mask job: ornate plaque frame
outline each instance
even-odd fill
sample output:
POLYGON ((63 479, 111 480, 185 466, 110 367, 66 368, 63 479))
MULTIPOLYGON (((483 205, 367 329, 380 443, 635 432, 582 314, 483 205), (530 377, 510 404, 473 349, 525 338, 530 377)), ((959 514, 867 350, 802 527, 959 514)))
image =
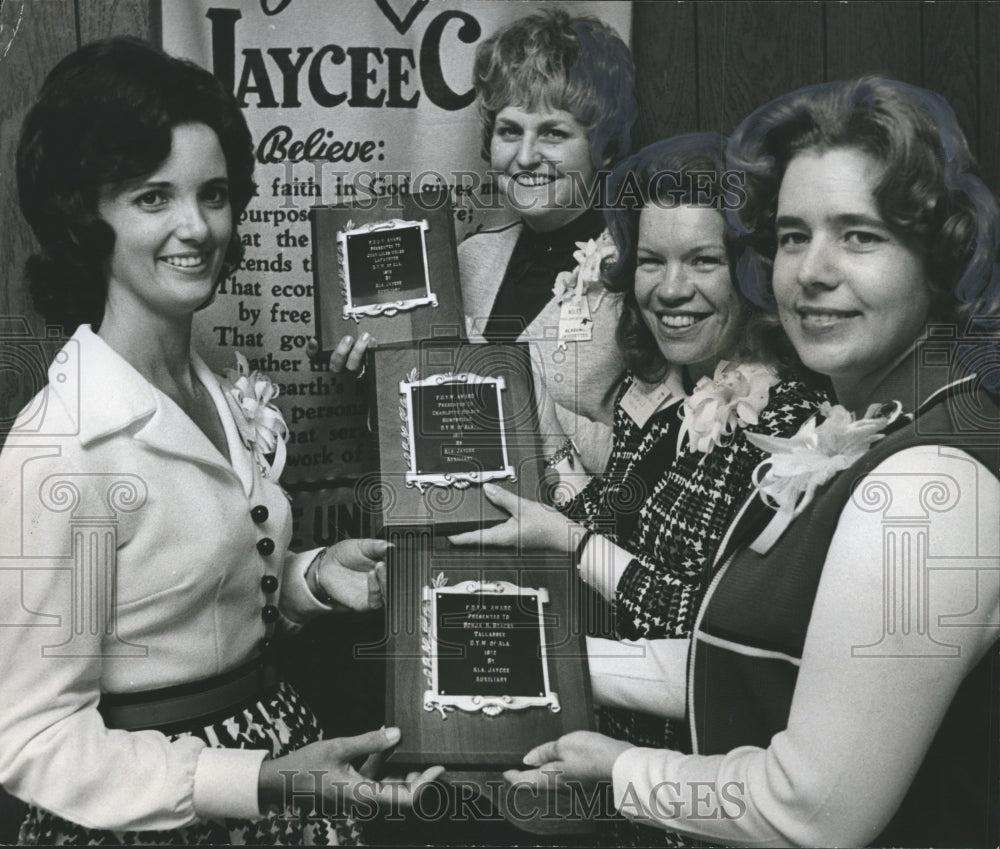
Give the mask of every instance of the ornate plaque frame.
POLYGON ((423 490, 427 486, 466 488, 473 483, 479 484, 493 480, 518 480, 515 471, 511 464, 504 423, 503 394, 506 384, 504 377, 486 377, 471 373, 450 374, 445 373, 419 379, 415 370, 406 379, 399 382, 401 431, 404 458, 406 462, 405 485, 423 490), (497 404, 500 445, 502 456, 502 467, 498 469, 447 473, 422 473, 417 469, 415 423, 412 389, 427 386, 442 386, 449 384, 491 384, 495 387, 497 404))
POLYGON ((443 575, 438 574, 431 587, 424 587, 421 617, 423 661, 424 671, 428 684, 423 701, 425 711, 438 711, 443 720, 456 708, 468 712, 480 712, 494 717, 506 710, 521 710, 532 707, 546 707, 554 714, 561 710, 558 694, 551 689, 544 623, 544 606, 549 603, 549 594, 546 588, 523 587, 503 580, 491 581, 467 580, 453 586, 447 586, 443 575), (437 601, 440 594, 495 596, 519 599, 519 604, 527 605, 534 596, 536 607, 534 613, 538 623, 540 660, 544 692, 541 696, 462 694, 445 694, 440 692, 437 625, 438 621, 437 601))
POLYGON ((431 289, 425 233, 430 226, 426 220, 412 220, 393 219, 386 221, 375 222, 355 227, 350 220, 344 229, 337 233, 340 280, 344 296, 343 317, 358 322, 361 317, 393 316, 402 311, 410 310, 423 305, 439 306, 437 296, 431 289), (421 253, 425 295, 381 303, 360 305, 355 303, 350 279, 349 242, 350 238, 375 232, 387 232, 417 228, 420 236, 421 253))

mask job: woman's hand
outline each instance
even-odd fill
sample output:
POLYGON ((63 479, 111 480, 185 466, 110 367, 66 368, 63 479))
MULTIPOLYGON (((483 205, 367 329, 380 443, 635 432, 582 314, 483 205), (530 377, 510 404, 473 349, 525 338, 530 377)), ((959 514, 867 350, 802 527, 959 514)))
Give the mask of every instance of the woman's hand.
POLYGON ((570 787, 576 790, 590 791, 600 783, 611 781, 614 762, 622 752, 634 746, 630 743, 621 741, 594 732, 576 731, 534 748, 524 756, 523 763, 536 769, 520 771, 511 769, 504 772, 505 779, 513 785, 525 784, 542 789, 550 787, 553 780, 556 788, 570 787))
MULTIPOLYGON (((367 332, 363 332, 356 342, 352 335, 344 335, 330 355, 328 362, 330 369, 335 372, 339 373, 345 370, 358 373, 359 378, 363 372, 364 356, 369 347, 373 347, 377 344, 372 336, 367 332)), ((311 361, 317 362, 319 354, 319 344, 315 338, 310 338, 306 346, 306 354, 311 361)))
POLYGON ((328 547, 316 567, 315 579, 321 592, 338 605, 351 610, 365 612, 384 607, 386 577, 386 566, 384 559, 389 546, 385 541, 374 539, 347 539, 328 547))
POLYGON ((316 816, 342 816, 360 808, 371 810, 371 804, 411 806, 423 787, 444 773, 443 767, 431 767, 421 773, 412 772, 404 778, 374 779, 374 768, 381 760, 377 757, 393 746, 400 740, 399 728, 388 728, 352 737, 318 741, 281 757, 263 761, 258 780, 259 803, 262 810, 283 810, 287 807, 294 808, 305 802, 309 802, 316 816), (359 772, 350 763, 365 756, 369 758, 359 772))
POLYGON ((508 547, 540 548, 568 554, 574 551, 580 534, 585 530, 583 526, 573 522, 557 511, 541 504, 515 495, 494 484, 483 484, 484 493, 491 502, 511 514, 511 518, 500 524, 480 531, 473 531, 450 536, 449 541, 455 545, 492 545, 508 547))

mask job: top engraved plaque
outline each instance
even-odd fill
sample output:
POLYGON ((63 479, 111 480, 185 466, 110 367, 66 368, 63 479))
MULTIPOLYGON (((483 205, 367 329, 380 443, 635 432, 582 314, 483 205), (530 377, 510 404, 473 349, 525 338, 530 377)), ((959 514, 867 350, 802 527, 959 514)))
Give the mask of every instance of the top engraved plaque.
POLYGON ((466 335, 460 288, 456 241, 450 197, 446 189, 320 206, 311 208, 314 321, 321 353, 334 351, 344 336, 358 337, 369 332, 383 348, 430 339, 465 339, 466 335))
POLYGON ((338 232, 338 250, 345 301, 342 312, 344 318, 357 320, 362 316, 392 316, 398 312, 426 305, 438 307, 437 297, 431 289, 425 240, 427 220, 409 221, 395 219, 367 224, 338 232))

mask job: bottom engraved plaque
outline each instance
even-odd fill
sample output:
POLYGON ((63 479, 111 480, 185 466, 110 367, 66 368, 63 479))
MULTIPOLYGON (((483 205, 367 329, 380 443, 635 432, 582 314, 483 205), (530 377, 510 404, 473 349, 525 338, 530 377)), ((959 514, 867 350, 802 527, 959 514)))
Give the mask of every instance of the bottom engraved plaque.
POLYGON ((506 710, 544 707, 553 712, 560 711, 559 697, 551 688, 546 649, 544 609, 550 598, 545 588, 522 587, 505 581, 464 581, 454 586, 445 586, 440 575, 431 587, 425 587, 423 603, 424 666, 428 687, 424 695, 424 708, 428 711, 436 710, 444 717, 455 708, 495 716, 506 710))

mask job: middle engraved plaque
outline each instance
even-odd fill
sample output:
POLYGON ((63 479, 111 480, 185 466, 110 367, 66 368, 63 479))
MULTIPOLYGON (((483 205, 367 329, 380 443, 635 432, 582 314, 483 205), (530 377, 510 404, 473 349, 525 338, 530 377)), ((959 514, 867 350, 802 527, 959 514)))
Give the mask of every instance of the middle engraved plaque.
POLYGON ((460 486, 500 479, 515 479, 514 470, 509 461, 503 414, 503 392, 506 383, 503 377, 484 377, 474 374, 438 374, 419 381, 414 375, 400 383, 403 416, 406 422, 404 445, 409 467, 405 477, 407 486, 460 486))
POLYGON ((491 526, 507 520, 509 514, 486 498, 482 484, 490 482, 514 494, 538 500, 542 491, 542 464, 546 455, 539 435, 531 357, 527 346, 507 344, 474 344, 431 338, 413 346, 381 347, 368 351, 371 428, 377 451, 377 461, 355 489, 357 504, 371 517, 370 534, 377 537, 387 525, 429 524, 437 533, 450 534, 491 526))

